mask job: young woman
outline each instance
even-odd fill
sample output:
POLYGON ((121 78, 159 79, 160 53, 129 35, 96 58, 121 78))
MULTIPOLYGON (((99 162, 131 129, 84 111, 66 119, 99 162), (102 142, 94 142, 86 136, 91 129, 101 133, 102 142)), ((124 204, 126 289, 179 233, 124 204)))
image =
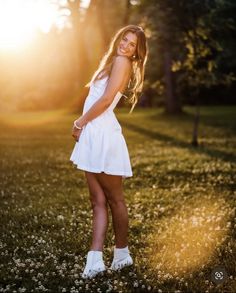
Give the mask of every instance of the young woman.
POLYGON ((144 75, 144 70, 147 58, 147 44, 145 34, 141 27, 134 25, 128 25, 118 31, 112 40, 108 51, 102 60, 98 69, 95 73, 90 82, 90 89, 84 105, 82 116, 75 120, 72 129, 72 135, 76 141, 70 160, 77 165, 78 169, 84 170, 88 186, 93 214, 93 225, 92 244, 88 253, 86 265, 82 277, 85 278, 90 278, 105 270, 102 253, 104 241, 108 224, 108 204, 111 210, 113 225, 115 236, 114 258, 111 266, 111 270, 116 270, 134 263, 129 253, 127 236, 128 232, 128 215, 122 187, 122 178, 131 177, 132 173, 127 145, 123 136, 121 127, 113 111, 122 96, 122 94, 127 87, 132 94, 130 100, 133 105, 131 111, 137 102, 137 92, 140 92, 142 88, 144 75))

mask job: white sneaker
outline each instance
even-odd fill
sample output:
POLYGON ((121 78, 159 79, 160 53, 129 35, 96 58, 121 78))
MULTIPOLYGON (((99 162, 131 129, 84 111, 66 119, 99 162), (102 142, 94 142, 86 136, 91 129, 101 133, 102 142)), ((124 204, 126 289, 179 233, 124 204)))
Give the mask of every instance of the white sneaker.
POLYGON ((82 278, 86 279, 88 278, 92 278, 94 277, 101 272, 105 271, 106 269, 104 262, 103 263, 102 252, 100 251, 89 251, 87 257, 86 265, 84 270, 82 274, 82 278))
POLYGON ((132 265, 133 264, 133 260, 129 253, 128 246, 124 248, 114 248, 114 256, 110 269, 114 270, 116 271, 128 266, 132 265))

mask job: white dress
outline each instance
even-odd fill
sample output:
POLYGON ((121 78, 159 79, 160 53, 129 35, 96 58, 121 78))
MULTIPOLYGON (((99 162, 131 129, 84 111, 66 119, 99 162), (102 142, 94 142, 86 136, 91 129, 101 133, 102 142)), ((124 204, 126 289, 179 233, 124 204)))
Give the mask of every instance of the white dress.
MULTIPOLYGON (((129 155, 126 143, 122 133, 121 127, 113 111, 122 96, 121 92, 117 92, 112 103, 110 105, 104 112, 97 117, 86 124, 83 128, 78 142, 76 142, 73 150, 70 159, 77 167, 79 169, 96 173, 104 172, 104 173, 112 175, 119 175, 124 178, 132 176, 132 172, 129 155)), ((103 94, 108 82, 108 76, 91 83, 90 89, 83 108, 83 114, 87 112, 90 108, 103 94)))

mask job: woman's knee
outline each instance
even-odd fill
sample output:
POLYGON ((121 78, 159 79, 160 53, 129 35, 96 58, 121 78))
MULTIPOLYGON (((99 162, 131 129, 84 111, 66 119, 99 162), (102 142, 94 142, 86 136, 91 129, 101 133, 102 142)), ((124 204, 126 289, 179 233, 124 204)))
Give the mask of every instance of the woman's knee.
POLYGON ((93 194, 95 193, 91 194, 90 192, 90 202, 93 209, 100 208, 106 208, 107 206, 107 201, 103 194, 93 194))
POLYGON ((90 200, 92 207, 97 208, 95 207, 99 207, 103 208, 103 207, 107 206, 107 200, 104 191, 98 181, 95 174, 89 172, 85 172, 87 179, 89 190, 90 200))
POLYGON ((108 199, 108 203, 111 208, 117 208, 125 206, 125 202, 124 198, 117 197, 113 196, 109 196, 108 199))

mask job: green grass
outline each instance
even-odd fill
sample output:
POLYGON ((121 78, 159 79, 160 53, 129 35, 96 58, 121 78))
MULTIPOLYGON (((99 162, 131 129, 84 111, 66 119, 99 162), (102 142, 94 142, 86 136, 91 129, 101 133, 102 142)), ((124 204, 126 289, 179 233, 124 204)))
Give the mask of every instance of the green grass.
MULTIPOLYGON (((0 170, 1 182, 0 232, 0 292, 174 292, 234 292, 236 287, 235 276, 236 259, 235 228, 235 185, 236 107, 206 107, 201 109, 201 121, 199 131, 199 148, 193 148, 190 143, 194 108, 185 107, 185 114, 175 117, 169 117, 162 114, 160 109, 136 109, 132 115, 128 115, 126 110, 118 110, 117 113, 130 153, 134 176, 124 180, 125 194, 129 212, 129 247, 135 262, 135 266, 116 273, 110 271, 89 281, 85 281, 80 278, 91 239, 91 210, 83 172, 78 170, 69 160, 74 144, 71 134, 72 124, 77 115, 60 111, 43 113, 1 114, 0 144, 1 158, 0 170), (221 284, 217 285, 211 281, 211 272, 218 264, 226 269, 228 276, 227 280, 221 284)), ((107 265, 111 264, 114 239, 110 222, 104 252, 104 257, 107 265)))

